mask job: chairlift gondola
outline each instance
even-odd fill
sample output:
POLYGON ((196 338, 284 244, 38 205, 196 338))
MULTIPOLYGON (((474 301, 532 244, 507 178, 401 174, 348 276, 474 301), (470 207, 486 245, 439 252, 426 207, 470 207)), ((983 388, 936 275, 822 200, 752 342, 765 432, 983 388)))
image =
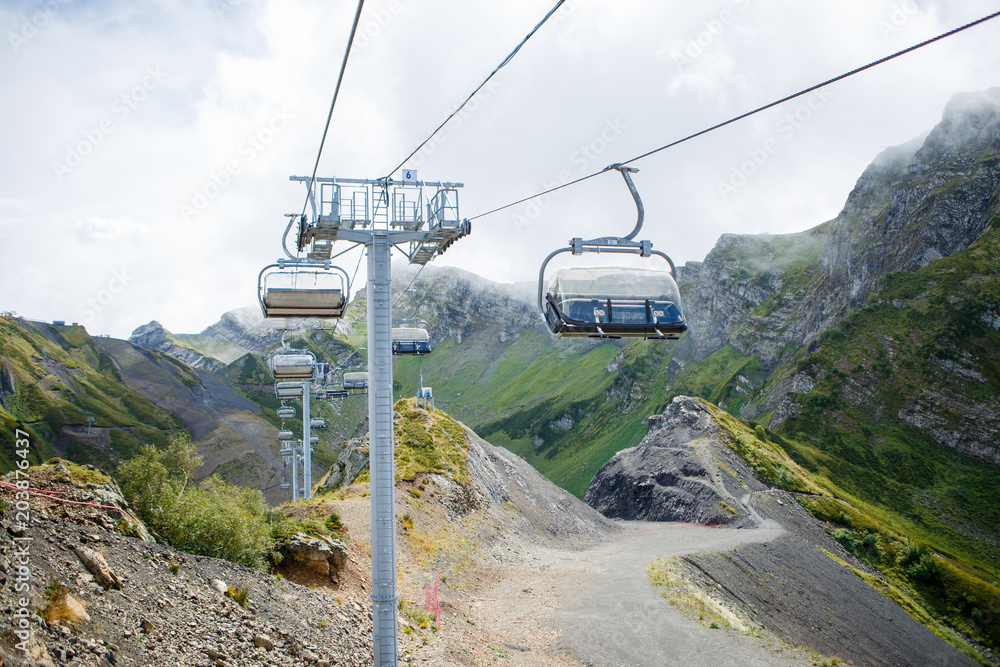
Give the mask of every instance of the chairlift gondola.
POLYGON ((314 417, 310 419, 310 429, 325 429, 327 424, 325 418, 321 417, 314 417))
POLYGON ((332 384, 327 384, 326 393, 328 399, 339 398, 343 398, 348 396, 349 392, 344 388, 343 384, 337 383, 332 384))
POLYGON ((282 406, 277 409, 276 413, 278 418, 283 420, 286 419, 290 419, 295 417, 296 412, 293 407, 282 406))
POLYGON ((627 237, 605 237, 589 240, 571 238, 570 245, 550 253, 543 262, 539 272, 538 307, 551 333, 560 337, 675 339, 687 329, 673 262, 665 253, 653 249, 649 240, 633 241, 643 225, 644 213, 642 203, 629 174, 635 170, 618 165, 610 167, 622 173, 638 209, 638 220, 632 232, 627 237), (615 253, 632 254, 651 259, 655 256, 663 260, 668 268, 588 267, 571 267, 556 271, 543 298, 546 266, 553 257, 566 251, 578 256, 587 253, 615 253))
POLYGON ((303 396, 303 381, 281 381, 275 383, 275 394, 279 399, 286 398, 295 398, 303 396))
POLYGON ((362 372, 348 372, 343 374, 343 388, 350 394, 367 394, 368 390, 368 374, 366 370, 362 372))
POLYGON ((417 312, 419 308, 414 290, 406 289, 413 299, 413 315, 405 318, 394 318, 392 324, 415 325, 411 326, 393 327, 391 332, 392 350, 393 355, 420 355, 429 354, 432 350, 426 323, 417 317, 417 312))
POLYGON ((395 355, 421 355, 428 354, 432 351, 428 330, 416 327, 401 327, 392 329, 392 353, 395 355))
POLYGON ((350 290, 350 280, 345 270, 326 262, 280 259, 276 263, 264 267, 258 277, 258 297, 264 318, 291 317, 339 318, 343 316, 350 290))
POLYGON ((313 352, 289 349, 284 349, 274 354, 269 361, 268 365, 274 377, 279 380, 290 379, 312 379, 315 373, 316 358, 313 352))

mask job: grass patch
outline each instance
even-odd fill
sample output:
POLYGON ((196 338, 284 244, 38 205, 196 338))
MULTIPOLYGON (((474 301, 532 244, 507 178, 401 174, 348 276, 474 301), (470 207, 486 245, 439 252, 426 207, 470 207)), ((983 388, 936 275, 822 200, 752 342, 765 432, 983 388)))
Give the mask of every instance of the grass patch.
POLYGON ((657 588, 662 596, 688 618, 699 621, 705 626, 714 628, 725 627, 733 628, 742 632, 749 632, 751 628, 749 622, 742 619, 735 613, 706 594, 686 577, 679 558, 672 556, 653 560, 647 568, 647 574, 653 586, 657 588))

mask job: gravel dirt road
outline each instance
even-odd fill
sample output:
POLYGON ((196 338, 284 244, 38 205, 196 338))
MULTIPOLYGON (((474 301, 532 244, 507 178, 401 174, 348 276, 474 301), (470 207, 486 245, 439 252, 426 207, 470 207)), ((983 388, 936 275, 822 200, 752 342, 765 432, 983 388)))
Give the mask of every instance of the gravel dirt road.
POLYGON ((698 665, 754 667, 801 666, 811 662, 807 653, 783 647, 780 643, 749 636, 729 628, 712 629, 679 613, 650 583, 646 570, 650 562, 658 557, 727 549, 746 543, 767 541, 781 534, 781 530, 751 530, 719 529, 687 524, 625 523, 626 530, 618 539, 582 550, 530 547, 517 552, 519 563, 506 567, 498 582, 466 611, 471 626, 489 630, 491 639, 486 646, 503 665, 574 665, 628 667, 663 667, 669 665, 698 665))

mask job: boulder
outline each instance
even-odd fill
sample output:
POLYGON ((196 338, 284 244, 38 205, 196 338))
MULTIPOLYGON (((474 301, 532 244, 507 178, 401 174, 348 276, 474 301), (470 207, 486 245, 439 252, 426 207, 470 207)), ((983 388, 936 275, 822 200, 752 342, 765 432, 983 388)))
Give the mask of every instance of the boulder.
POLYGON ((103 556, 99 553, 93 550, 83 546, 77 546, 75 551, 79 558, 95 578, 97 582, 106 590, 111 588, 122 589, 122 581, 112 570, 103 556))

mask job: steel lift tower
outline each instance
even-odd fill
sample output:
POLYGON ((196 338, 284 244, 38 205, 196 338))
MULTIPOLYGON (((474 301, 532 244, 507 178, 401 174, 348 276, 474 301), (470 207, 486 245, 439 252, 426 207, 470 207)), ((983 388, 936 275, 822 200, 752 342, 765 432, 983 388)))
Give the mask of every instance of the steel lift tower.
POLYGON ((375 667, 396 667, 398 650, 394 484, 394 468, 391 252, 394 247, 402 250, 412 264, 424 265, 445 251, 452 243, 470 232, 470 222, 459 217, 457 190, 463 183, 420 182, 413 170, 403 170, 400 181, 292 176, 289 180, 307 183, 312 215, 311 223, 303 216, 299 223, 297 239, 298 250, 317 262, 330 260, 335 241, 344 241, 366 246, 368 281, 367 285, 371 506, 371 535, 374 663, 375 667))

